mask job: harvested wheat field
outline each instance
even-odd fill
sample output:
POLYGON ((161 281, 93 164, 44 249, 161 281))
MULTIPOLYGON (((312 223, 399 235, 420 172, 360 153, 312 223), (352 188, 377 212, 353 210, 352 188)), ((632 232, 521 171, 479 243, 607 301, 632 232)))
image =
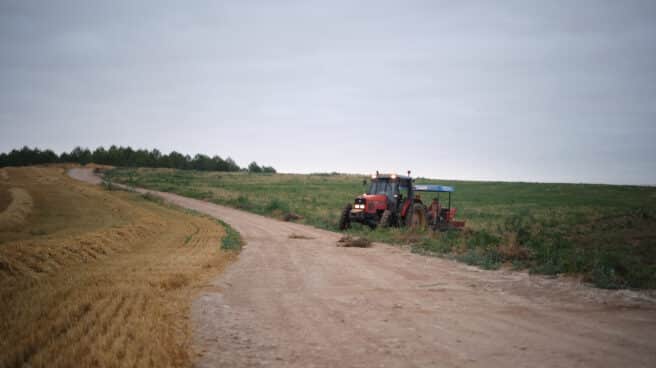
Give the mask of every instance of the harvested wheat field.
POLYGON ((0 353, 0 367, 20 367, 26 364, 32 367, 111 366, 190 366, 193 356, 188 318, 192 298, 235 257, 235 253, 219 249, 224 228, 212 220, 168 207, 133 193, 105 190, 67 178, 64 167, 4 168, 0 188, 0 353))

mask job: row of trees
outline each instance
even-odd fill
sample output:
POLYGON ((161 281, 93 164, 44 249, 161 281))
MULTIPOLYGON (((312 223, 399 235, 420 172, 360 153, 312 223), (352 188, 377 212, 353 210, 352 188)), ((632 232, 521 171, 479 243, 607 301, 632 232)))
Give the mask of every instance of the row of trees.
POLYGON ((30 148, 26 146, 19 150, 15 149, 8 153, 0 153, 0 167, 11 166, 20 166, 55 163, 78 163, 83 165, 89 163, 128 167, 142 167, 165 168, 188 169, 206 171, 247 171, 255 173, 276 173, 275 169, 270 166, 260 166, 254 161, 246 168, 240 168, 231 157, 224 159, 217 155, 212 157, 202 154, 197 154, 192 157, 174 151, 168 154, 163 154, 157 149, 150 150, 142 149, 135 150, 130 147, 118 147, 113 145, 108 150, 101 146, 92 151, 86 148, 77 147, 70 152, 63 152, 60 156, 51 150, 41 150, 37 148, 30 148))

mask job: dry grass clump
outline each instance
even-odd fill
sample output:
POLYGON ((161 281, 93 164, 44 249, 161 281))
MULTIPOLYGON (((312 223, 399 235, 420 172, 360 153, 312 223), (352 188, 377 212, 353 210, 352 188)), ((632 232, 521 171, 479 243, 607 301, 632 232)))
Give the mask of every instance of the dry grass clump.
POLYGON ((313 239, 315 238, 306 235, 294 233, 293 233, 289 235, 290 240, 291 239, 313 239))
POLYGON ((56 168, 45 169, 25 168, 12 170, 11 180, 22 178, 20 184, 35 194, 34 213, 26 223, 9 235, 0 234, 0 367, 81 367, 90 366, 113 367, 191 367, 191 336, 188 322, 189 308, 194 295, 235 257, 235 253, 220 250, 220 240, 226 232, 211 219, 194 216, 141 199, 138 195, 124 192, 109 192, 73 181, 63 176, 63 171, 56 168), (37 226, 47 230, 44 236, 32 236, 29 229, 37 226), (52 180, 32 180, 37 171, 40 177, 50 176, 52 180), (97 216, 95 220, 78 218, 80 214, 97 216), (56 231, 48 226, 53 223, 65 229, 56 231), (61 207, 64 203, 74 210, 61 207))
POLYGON ((503 234, 502 243, 498 247, 498 252, 503 259, 524 260, 528 259, 530 255, 529 250, 525 247, 521 246, 518 241, 516 233, 507 232, 503 234))
POLYGON ((29 192, 22 188, 10 188, 8 191, 11 197, 11 201, 7 207, 3 212, 0 212, 0 230, 10 229, 24 223, 26 219, 32 211, 33 203, 32 197, 30 196, 29 192))
POLYGON ((368 239, 359 237, 354 237, 347 235, 340 238, 337 243, 337 247, 355 247, 366 248, 371 247, 372 243, 368 239))
POLYGON ((283 220, 288 222, 290 221, 294 221, 298 220, 302 218, 300 215, 290 212, 285 214, 284 213, 283 220))
POLYGON ((169 291, 172 290, 179 289, 186 286, 191 282, 190 277, 185 274, 177 273, 167 277, 159 283, 163 290, 169 291))

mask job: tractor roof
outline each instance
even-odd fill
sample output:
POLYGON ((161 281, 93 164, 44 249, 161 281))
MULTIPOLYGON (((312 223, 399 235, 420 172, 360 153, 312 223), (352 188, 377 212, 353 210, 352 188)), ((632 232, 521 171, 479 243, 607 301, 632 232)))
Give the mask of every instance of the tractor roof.
POLYGON ((379 173, 377 174, 372 176, 372 179, 381 179, 385 180, 390 179, 411 180, 411 177, 406 175, 388 174, 383 173, 379 173))
POLYGON ((453 192, 455 191, 454 187, 449 186, 435 185, 416 185, 413 187, 415 191, 432 192, 453 192))

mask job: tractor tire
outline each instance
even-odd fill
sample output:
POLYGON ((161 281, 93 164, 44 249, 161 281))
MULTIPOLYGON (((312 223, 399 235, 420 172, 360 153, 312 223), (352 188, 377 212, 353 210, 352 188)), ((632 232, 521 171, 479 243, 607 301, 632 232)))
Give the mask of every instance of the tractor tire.
POLYGON ((350 213, 352 208, 352 204, 347 204, 342 211, 340 216, 339 223, 339 230, 346 230, 350 228, 350 213))
POLYGON ((425 206, 421 203, 415 203, 412 207, 406 222, 406 225, 412 230, 417 230, 422 231, 426 229, 427 223, 427 211, 425 206))
POLYGON ((393 215, 392 211, 388 210, 385 210, 381 216, 380 220, 379 225, 382 228, 388 228, 392 226, 393 225, 392 221, 393 215))

